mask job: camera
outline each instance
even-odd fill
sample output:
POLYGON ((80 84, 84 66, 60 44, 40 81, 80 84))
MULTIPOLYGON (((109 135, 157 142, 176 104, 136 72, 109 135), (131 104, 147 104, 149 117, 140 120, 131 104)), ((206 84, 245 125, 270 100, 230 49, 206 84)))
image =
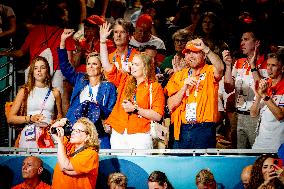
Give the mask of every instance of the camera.
MULTIPOLYGON (((72 125, 70 121, 68 120, 66 120, 66 122, 62 128, 63 128, 64 132, 64 136, 70 136, 72 132, 73 128, 72 130, 72 125)), ((57 132, 56 127, 52 127, 51 130, 51 134, 57 134, 57 132)))
POLYGON ((281 168, 282 168, 283 164, 283 160, 281 159, 275 158, 277 159, 274 159, 273 163, 281 168))

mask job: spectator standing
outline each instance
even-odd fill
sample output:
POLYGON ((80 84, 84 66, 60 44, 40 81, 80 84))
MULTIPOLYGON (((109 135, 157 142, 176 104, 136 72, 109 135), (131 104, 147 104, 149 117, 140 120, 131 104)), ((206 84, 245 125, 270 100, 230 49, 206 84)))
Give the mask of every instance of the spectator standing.
POLYGON ((184 68, 189 66, 187 65, 180 64, 185 62, 181 60, 185 59, 184 58, 184 54, 182 53, 183 49, 185 49, 186 44, 190 39, 190 35, 188 31, 184 29, 181 29, 179 30, 173 34, 172 38, 174 42, 175 52, 175 53, 169 56, 167 56, 161 64, 160 67, 162 73, 166 73, 168 76, 172 76, 173 73, 179 71, 184 68))
POLYGON ((14 35, 16 31, 16 17, 12 8, 3 4, 0 3, 0 45, 1 43, 0 48, 6 48, 11 47, 11 39, 12 35, 14 35))
POLYGON ((51 121, 62 117, 61 101, 61 97, 60 92, 56 88, 52 88, 50 70, 49 65, 46 59, 41 56, 34 58, 30 66, 29 72, 28 79, 27 83, 20 89, 14 101, 10 112, 7 119, 8 123, 18 125, 23 124, 25 125, 18 138, 15 145, 16 147, 25 148, 41 148, 54 147, 53 142, 46 128, 53 122, 51 121), (19 116, 18 114, 20 111, 24 111, 24 115, 19 116))
POLYGON ((283 77, 284 63, 284 49, 280 49, 275 53, 268 54, 267 65, 267 70, 269 79, 261 79, 256 85, 256 95, 254 103, 251 107, 250 112, 252 117, 260 116, 260 120, 258 124, 258 134, 256 138, 252 147, 254 149, 273 149, 277 150, 284 141, 284 125, 283 121, 284 117, 284 81, 283 77))
POLYGON ((33 156, 29 156, 25 158, 22 165, 22 176, 24 180, 25 181, 11 188, 14 189, 24 189, 22 188, 29 189, 50 189, 51 187, 51 186, 43 182, 40 177, 43 172, 44 168, 43 167, 43 163, 41 159, 37 157, 33 156))
MULTIPOLYGON (((267 76, 267 72, 266 67, 267 63, 263 54, 261 54, 260 48, 261 42, 260 38, 257 32, 251 26, 243 32, 240 45, 243 54, 248 57, 237 59, 231 73, 231 69, 227 69, 224 79, 225 84, 224 86, 227 93, 231 93, 235 89, 236 102, 235 103, 237 114, 237 148, 243 149, 244 148, 251 148, 254 142, 256 135, 255 131, 257 126, 257 118, 251 118, 250 113, 250 109, 253 103, 254 97, 254 88, 255 84, 262 78, 267 76)), ((227 53, 222 56, 227 56, 232 64, 232 56, 231 59, 228 51, 227 53)))
POLYGON ((146 14, 141 14, 143 15, 140 15, 136 23, 134 34, 135 35, 131 36, 129 44, 139 49, 144 47, 145 46, 155 46, 159 54, 164 55, 166 50, 164 42, 159 38, 153 35, 152 35, 151 31, 153 23, 153 21, 150 15, 146 14))
POLYGON ((116 66, 119 70, 123 70, 123 72, 129 72, 129 65, 130 65, 134 55, 135 54, 137 53, 137 49, 129 47, 129 43, 130 37, 132 33, 133 28, 130 22, 128 22, 121 18, 120 18, 115 21, 115 22, 113 26, 113 39, 116 46, 116 50, 113 52, 109 54, 109 58, 110 62, 116 66))
POLYGON ((109 24, 104 24, 100 28, 100 37, 101 45, 100 52, 102 63, 107 79, 113 83, 118 89, 118 98, 113 110, 106 122, 112 127, 111 142, 111 149, 148 149, 152 148, 152 139, 149 133, 151 120, 156 121, 160 121, 164 113, 164 100, 163 90, 160 84, 155 81, 154 65, 150 56, 144 53, 134 55, 130 69, 130 75, 119 70, 109 62, 105 41, 111 32, 109 24), (150 95, 152 95, 152 104, 150 104, 150 95))
POLYGON ((56 133, 52 135, 58 143, 58 148, 57 157, 58 161, 54 169, 53 179, 52 184, 52 189, 71 188, 80 188, 91 189, 95 188, 98 172, 99 160, 98 153, 99 149, 99 145, 98 134, 93 123, 89 119, 85 118, 81 118, 73 125, 70 140, 64 140, 64 136, 68 135, 63 127, 66 127, 67 120, 68 119, 64 118, 52 124, 51 128, 56 129, 56 133))
MULTIPOLYGON (((99 41, 99 26, 103 24, 105 20, 97 15, 91 15, 83 21, 84 29, 84 36, 82 39, 78 39, 76 42, 76 53, 74 53, 74 64, 76 68, 76 71, 81 72, 86 72, 86 58, 90 52, 95 52, 99 53, 100 48, 99 41)), ((112 53, 115 49, 114 43, 110 40, 108 38, 107 43, 109 53, 112 53)))
POLYGON ((60 66, 63 74, 74 87, 71 98, 71 105, 66 115, 66 116, 71 123, 75 123, 80 117, 76 117, 75 113, 84 106, 84 103, 90 102, 95 103, 99 107, 97 113, 95 110, 91 110, 89 106, 89 111, 94 111, 93 114, 101 113, 98 120, 92 120, 96 126, 97 131, 99 135, 100 143, 100 148, 110 148, 109 134, 105 130, 103 125, 103 120, 107 119, 113 108, 115 104, 116 100, 116 88, 112 83, 103 81, 102 66, 100 59, 99 54, 93 53, 89 53, 86 59, 86 73, 76 72, 68 60, 67 53, 65 46, 65 42, 68 37, 72 36, 74 30, 70 29, 65 29, 61 36, 60 48, 58 52, 60 66))
POLYGON ((165 89, 166 93, 169 97, 167 103, 168 103, 168 107, 171 113, 171 121, 174 126, 174 136, 175 140, 172 148, 182 149, 211 148, 216 148, 216 131, 215 124, 217 120, 218 102, 218 84, 223 74, 223 69, 224 69, 222 61, 208 46, 206 46, 202 40, 198 38, 188 42, 183 52, 185 55, 185 61, 189 63, 190 68, 186 68, 174 74, 169 81, 165 89), (210 60, 213 65, 206 64, 206 57, 210 60))

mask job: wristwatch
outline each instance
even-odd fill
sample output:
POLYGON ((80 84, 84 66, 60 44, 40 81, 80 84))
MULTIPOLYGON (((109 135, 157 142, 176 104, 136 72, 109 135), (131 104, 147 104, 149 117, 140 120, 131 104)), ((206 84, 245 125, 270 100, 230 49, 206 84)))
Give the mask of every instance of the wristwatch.
POLYGON ((270 98, 270 96, 265 96, 263 99, 263 101, 268 101, 270 98))
POLYGON ((251 71, 252 72, 258 71, 258 69, 256 68, 252 68, 251 71))
POLYGON ((134 109, 133 113, 138 113, 138 105, 136 104, 134 105, 134 109))

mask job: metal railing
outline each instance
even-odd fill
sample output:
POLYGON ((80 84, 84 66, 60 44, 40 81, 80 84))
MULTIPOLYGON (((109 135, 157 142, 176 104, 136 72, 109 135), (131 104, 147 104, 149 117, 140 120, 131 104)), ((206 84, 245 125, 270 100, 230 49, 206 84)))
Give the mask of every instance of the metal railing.
MULTIPOLYGON (((253 156, 263 154, 277 153, 277 151, 272 149, 146 149, 148 150, 140 149, 122 149, 118 150, 108 149, 101 149, 99 152, 100 155, 116 155, 139 156, 144 155, 142 156, 162 155, 164 156, 171 155, 175 156, 176 155, 203 156, 221 156, 228 155, 249 156, 253 156)), ((16 156, 31 155, 39 155, 56 156, 57 152, 57 148, 10 148, 0 147, 0 155, 16 156)))
MULTIPOLYGON (((4 62, 0 64, 0 71, 2 68, 2 71, 6 69, 7 69, 5 74, 4 75, 0 74, 0 81, 2 84, 0 91, 1 102, 0 109, 1 116, 0 121, 1 128, 0 129, 0 134, 1 146, 11 146, 12 144, 12 139, 15 138, 15 133, 14 129, 9 127, 5 116, 5 104, 7 101, 11 101, 15 98, 17 88, 16 83, 16 79, 15 64, 14 60, 10 57, 4 57, 0 57, 0 58, 4 58, 1 60, 3 61, 7 58, 7 62, 4 62)), ((8 49, 0 49, 1 51, 5 50, 6 51, 12 50, 12 48, 8 49)))

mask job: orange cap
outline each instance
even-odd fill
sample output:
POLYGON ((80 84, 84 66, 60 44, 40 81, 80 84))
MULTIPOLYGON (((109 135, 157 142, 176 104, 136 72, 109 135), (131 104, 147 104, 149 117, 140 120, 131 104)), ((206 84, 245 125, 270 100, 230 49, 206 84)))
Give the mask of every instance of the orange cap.
POLYGON ((184 50, 181 52, 184 54, 190 51, 197 52, 199 52, 201 49, 198 48, 190 41, 188 42, 187 43, 184 50))

